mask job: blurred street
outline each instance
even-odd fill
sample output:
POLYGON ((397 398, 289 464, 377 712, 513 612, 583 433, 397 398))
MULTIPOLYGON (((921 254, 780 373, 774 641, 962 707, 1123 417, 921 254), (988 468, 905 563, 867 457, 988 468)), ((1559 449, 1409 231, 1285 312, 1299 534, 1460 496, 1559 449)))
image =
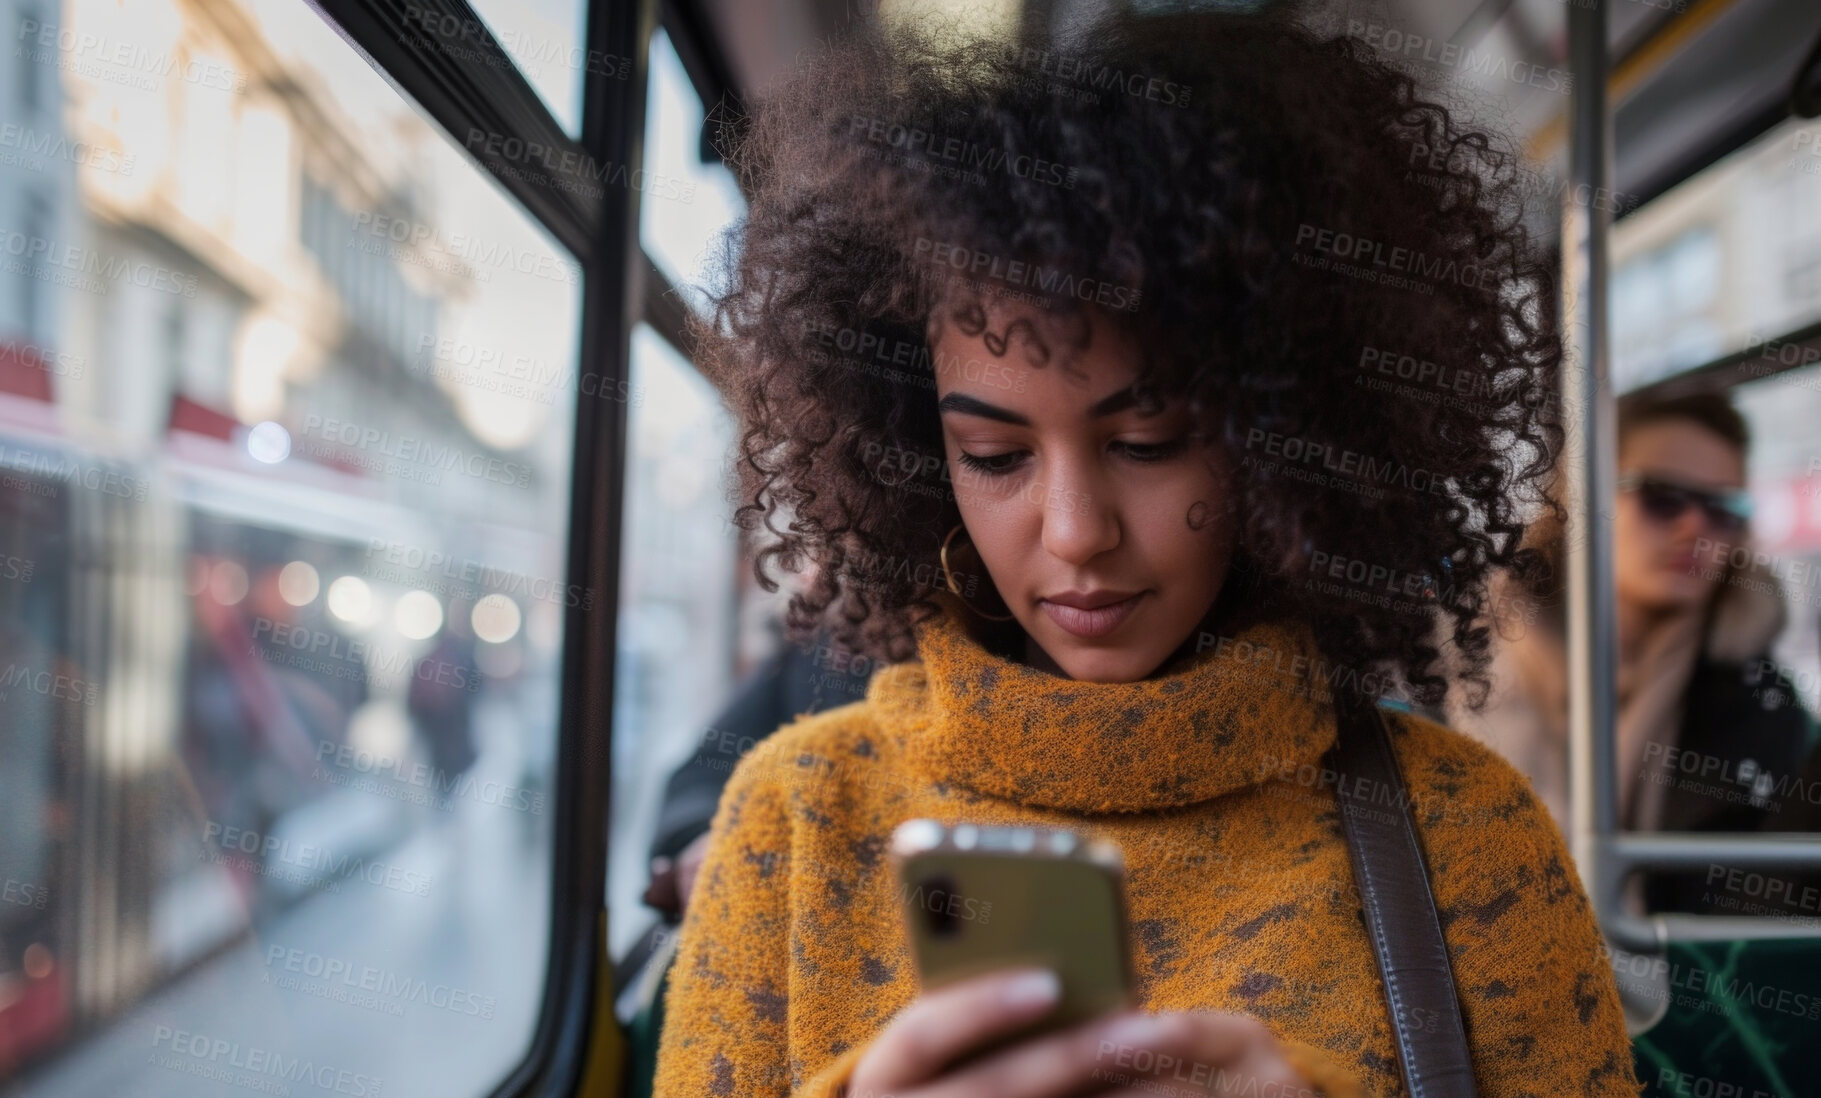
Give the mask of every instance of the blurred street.
MULTIPOLYGON (((104 1032, 75 1044, 41 1072, 3 1092, 11 1098, 185 1098, 252 1093, 430 1096, 475 1092, 481 1081, 502 1078, 528 1045, 545 966, 549 875, 548 818, 457 797, 446 812, 418 807, 407 839, 375 859, 405 874, 420 874, 430 882, 426 895, 417 895, 347 878, 333 891, 319 890, 127 1012, 104 1032)), ((477 706, 477 733, 485 746, 474 768, 475 781, 518 785, 525 761, 513 735, 523 724, 503 702, 477 706)))

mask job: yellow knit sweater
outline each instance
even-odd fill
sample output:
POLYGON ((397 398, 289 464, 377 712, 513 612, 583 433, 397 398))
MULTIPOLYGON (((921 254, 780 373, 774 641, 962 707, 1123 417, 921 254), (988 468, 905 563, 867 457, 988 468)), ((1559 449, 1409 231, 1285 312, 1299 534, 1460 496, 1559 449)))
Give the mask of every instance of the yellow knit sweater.
MULTIPOLYGON (((1150 1011, 1222 1010, 1249 1014, 1272 1028, 1301 1074, 1331 1097, 1402 1094, 1390 1016, 1367 935, 1332 792, 1314 776, 1336 732, 1325 677, 1305 630, 1266 626, 1220 641, 1138 683, 1089 683, 1054 676, 988 652, 954 612, 919 627, 918 659, 879 670, 863 701, 796 720, 742 759, 723 794, 672 972, 656 1078, 656 1098, 746 1095, 837 1097, 867 1043, 919 993, 885 845, 895 825, 909 818, 1061 826, 1118 843, 1124 855, 1139 1000, 1150 1011)), ((1428 862, 1483 1097, 1637 1095, 1628 1036, 1590 906, 1559 835, 1519 772, 1469 738, 1409 715, 1387 714, 1428 862)))

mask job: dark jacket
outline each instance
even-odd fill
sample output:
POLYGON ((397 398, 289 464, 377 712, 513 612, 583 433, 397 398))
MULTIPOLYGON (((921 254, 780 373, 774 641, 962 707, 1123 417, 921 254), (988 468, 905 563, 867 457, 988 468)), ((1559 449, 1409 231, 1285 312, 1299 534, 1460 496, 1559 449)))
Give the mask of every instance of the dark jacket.
MULTIPOLYGON (((1821 935, 1821 869, 1769 869, 1760 874, 1716 873, 1710 891, 1720 893, 1730 913, 1767 915, 1794 923, 1821 935)), ((1765 813, 1760 825, 1765 832, 1821 833, 1821 728, 1811 716, 1808 723, 1808 752, 1792 777, 1778 776, 1772 786, 1776 811, 1765 813)), ((1794 696, 1793 675, 1765 675, 1758 688, 1769 695, 1794 696)))
POLYGON ((722 790, 737 763, 753 746, 800 716, 862 700, 875 663, 837 646, 825 630, 807 647, 786 642, 742 686, 705 733, 696 753, 669 777, 650 857, 673 857, 709 828, 722 790))
MULTIPOLYGON (((1717 832, 1788 828, 1796 813, 1787 798, 1816 734, 1814 723, 1790 687, 1792 675, 1778 666, 1769 653, 1787 618, 1781 592, 1772 578, 1752 571, 1729 578, 1689 639, 1681 662, 1659 650, 1638 668, 1634 709, 1621 704, 1619 780, 1631 783, 1631 809, 1661 796, 1653 823, 1642 824, 1644 830, 1667 832, 1717 832), (1649 734, 1630 762, 1623 757, 1626 721, 1649 734), (1673 735, 1659 730, 1672 721, 1673 735)), ((1561 603, 1541 602, 1519 587, 1504 592, 1524 616, 1494 656, 1492 704, 1477 714, 1458 708, 1451 716, 1456 726, 1480 737, 1529 775, 1539 795, 1566 828, 1567 772, 1566 687, 1563 673, 1561 603)), ((1708 887, 1710 872, 1646 873, 1641 899, 1652 912, 1744 913, 1708 887)))
MULTIPOLYGON (((1690 678, 1676 756, 1665 758, 1649 772, 1668 782, 1660 829, 1667 832, 1730 832, 1816 829, 1821 820, 1805 819, 1799 778, 1817 734, 1816 724, 1789 686, 1791 679, 1766 653, 1744 663, 1699 662, 1690 678)), ((1647 876, 1645 894, 1649 911, 1721 914, 1751 914, 1730 887, 1733 875, 1724 867, 1710 867, 1708 871, 1647 876)))

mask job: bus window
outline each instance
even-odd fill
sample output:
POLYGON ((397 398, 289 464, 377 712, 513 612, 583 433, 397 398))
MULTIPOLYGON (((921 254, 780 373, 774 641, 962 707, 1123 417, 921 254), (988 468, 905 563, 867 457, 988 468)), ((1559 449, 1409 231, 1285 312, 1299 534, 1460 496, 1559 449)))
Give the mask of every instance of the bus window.
POLYGON ((1783 603, 1784 622, 1775 639, 1772 664, 1759 669, 1767 677, 1761 685, 1767 696, 1794 698, 1811 713, 1821 713, 1821 530, 1821 410, 1821 351, 1809 350, 1816 364, 1761 381, 1748 383, 1734 390, 1734 399, 1751 426, 1754 439, 1754 461, 1750 473, 1755 518, 1750 546, 1715 544, 1708 553, 1734 563, 1750 551, 1758 571, 1767 573, 1783 603))
MULTIPOLYGON (((1648 519, 1627 525, 1628 500, 1618 501, 1615 527, 1621 656, 1651 644, 1626 640, 1627 609, 1646 606, 1639 593, 1650 565, 1627 541, 1661 538, 1675 582, 1700 591, 1706 618, 1678 717, 1667 713, 1637 735, 1648 741, 1627 766, 1622 689, 1619 780, 1641 791, 1639 805, 1659 802, 1658 811, 1631 822, 1649 831, 1784 830, 1802 815, 1786 812, 1817 734, 1813 714, 1821 711, 1821 570, 1821 430, 1821 354, 1800 335, 1821 319, 1821 123, 1792 117, 1614 226, 1613 365, 1620 398, 1620 474, 1643 459, 1630 444, 1626 408, 1729 404, 1743 433, 1728 443, 1731 425, 1685 417, 1654 428, 1662 473, 1702 488, 1741 489, 1747 523, 1692 506, 1672 520, 1663 489, 1644 486, 1634 493, 1648 519)), ((1677 900, 1660 893, 1655 909, 1717 913, 1712 896, 1690 880, 1677 900)))
POLYGON ((0 1089, 31 1098, 238 1093, 489 1094, 527 1055, 542 1003, 549 939, 557 715, 565 614, 596 596, 564 581, 577 400, 625 398, 578 391, 579 265, 310 7, 285 0, 65 2, 21 5, 0 89, 0 651, 0 1089))
MULTIPOLYGON (((1611 355, 1617 405, 1618 497, 1599 503, 1613 527, 1619 656, 1617 740, 1619 825, 1642 831, 1752 831, 1775 826, 1780 804, 1815 736, 1818 598, 1812 561, 1821 551, 1817 485, 1821 385, 1813 368, 1789 370, 1821 355, 1795 335, 1821 319, 1821 284, 1806 274, 1821 261, 1821 155, 1812 154, 1821 125, 1792 119, 1616 222, 1612 228, 1611 355)), ((1565 831, 1568 825, 1568 746, 1561 538, 1535 539, 1551 564, 1532 585, 1512 583, 1514 613, 1501 614, 1493 706, 1461 719, 1525 770, 1565 831)), ((1682 886, 1632 895, 1655 910, 1711 912, 1697 881, 1682 875, 1682 886)))
MULTIPOLYGON (((502 0, 477 0, 471 5, 488 26, 488 31, 532 86, 557 121, 572 136, 580 135, 584 76, 591 71, 618 81, 631 77, 632 59, 589 49, 586 43, 587 0, 559 0, 532 4, 502 0)), ((446 39, 453 36, 459 45, 471 45, 481 32, 459 20, 426 16, 419 21, 426 32, 446 39)))
MULTIPOLYGON (((1802 363, 1796 348, 1784 349, 1781 338, 1821 320, 1821 122, 1792 118, 1613 225, 1612 354, 1615 392, 1633 390, 1749 347, 1772 343, 1748 367, 1743 377, 1764 377, 1802 363)), ((1813 411, 1814 403, 1799 399, 1796 406, 1813 411)))
MULTIPOLYGON (((648 883, 648 856, 668 775, 695 752, 739 676, 738 628, 751 571, 741 556, 726 485, 735 433, 719 394, 673 342, 681 334, 643 325, 634 330, 618 644, 613 812, 609 861, 610 953, 623 956, 654 919, 640 901, 648 883)), ((699 141, 707 111, 667 35, 659 30, 651 40, 645 152, 648 184, 640 209, 640 237, 658 274, 676 286, 687 309, 704 310, 701 285, 714 286, 721 232, 743 213, 743 201, 726 166, 701 161, 699 141)))
POLYGON ((723 232, 744 214, 745 202, 729 170, 720 163, 703 163, 698 139, 709 117, 701 96, 694 88, 668 35, 661 28, 653 35, 649 51, 651 75, 647 104, 645 170, 651 185, 641 206, 640 237, 647 256, 692 307, 700 311, 708 307, 702 288, 717 289, 723 232))
POLYGON ((639 902, 647 884, 647 856, 667 776, 700 745, 718 708, 734 684, 734 643, 742 562, 720 483, 733 437, 733 426, 713 387, 669 344, 643 325, 633 335, 633 401, 631 405, 621 609, 618 631, 614 811, 608 900, 618 917, 610 920, 610 953, 621 956, 651 919, 639 902))

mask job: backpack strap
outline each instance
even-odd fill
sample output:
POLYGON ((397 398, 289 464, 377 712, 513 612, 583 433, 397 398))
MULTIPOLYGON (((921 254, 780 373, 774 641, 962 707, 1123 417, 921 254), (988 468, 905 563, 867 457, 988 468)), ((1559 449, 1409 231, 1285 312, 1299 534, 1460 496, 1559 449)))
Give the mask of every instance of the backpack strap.
POLYGON ((1338 775, 1335 790, 1367 926, 1392 1016, 1401 1069, 1410 1098, 1476 1098, 1472 1059, 1423 853, 1413 824, 1408 797, 1382 713, 1375 704, 1337 705, 1337 742, 1328 754, 1327 767, 1338 775))

